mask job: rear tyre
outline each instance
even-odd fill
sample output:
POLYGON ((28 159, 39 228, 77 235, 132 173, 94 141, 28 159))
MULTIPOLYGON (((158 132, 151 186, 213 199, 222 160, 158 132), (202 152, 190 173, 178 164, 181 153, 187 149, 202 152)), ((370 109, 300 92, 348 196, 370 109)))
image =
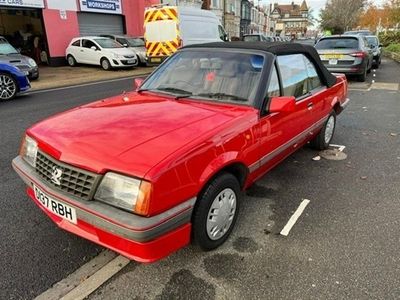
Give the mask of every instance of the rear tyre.
POLYGON ((3 100, 9 100, 14 99, 18 91, 18 86, 16 81, 10 74, 4 73, 0 73, 0 101, 3 100))
POLYGON ((336 112, 332 111, 320 132, 319 133, 310 143, 311 147, 317 150, 323 150, 327 149, 333 137, 336 125, 336 112))
POLYGON ((72 55, 68 55, 67 58, 68 65, 71 67, 75 67, 77 63, 75 59, 72 55))
POLYGON ((367 66, 364 70, 363 74, 359 75, 358 76, 357 78, 359 82, 364 82, 366 81, 367 73, 367 66))
POLYGON ((236 222, 238 216, 241 191, 239 183, 235 176, 229 173, 223 173, 212 180, 206 187, 197 200, 194 211, 192 222, 192 228, 193 242, 199 246, 203 250, 208 251, 216 248, 223 244, 227 239, 232 231, 236 222))
POLYGON ((101 61, 101 65, 103 69, 107 71, 110 70, 111 70, 111 65, 108 59, 107 58, 103 58, 101 61))

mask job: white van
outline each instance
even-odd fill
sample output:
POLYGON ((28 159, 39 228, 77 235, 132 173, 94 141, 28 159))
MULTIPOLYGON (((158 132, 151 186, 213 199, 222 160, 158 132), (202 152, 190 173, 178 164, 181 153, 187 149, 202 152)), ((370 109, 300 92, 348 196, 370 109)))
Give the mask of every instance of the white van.
POLYGON ((216 15, 209 11, 191 7, 163 6, 159 6, 146 9, 145 14, 145 19, 144 24, 145 32, 144 36, 146 44, 146 53, 149 63, 155 64, 159 64, 166 58, 183 46, 193 44, 222 41, 227 41, 227 35, 224 29, 216 15))

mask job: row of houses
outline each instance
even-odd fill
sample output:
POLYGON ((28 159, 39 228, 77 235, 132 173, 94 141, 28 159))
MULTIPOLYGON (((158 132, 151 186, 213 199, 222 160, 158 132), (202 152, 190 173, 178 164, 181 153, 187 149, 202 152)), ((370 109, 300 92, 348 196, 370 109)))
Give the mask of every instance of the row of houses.
POLYGON ((260 1, 256 0, 253 1, 245 0, 164 0, 164 3, 179 5, 185 5, 189 4, 198 5, 205 9, 213 11, 219 18, 230 37, 235 37, 240 38, 245 34, 262 33, 268 36, 295 36, 297 37, 304 36, 307 30, 309 9, 306 0, 302 0, 302 4, 297 4, 293 2, 286 4, 275 3, 267 5, 262 5, 260 1))

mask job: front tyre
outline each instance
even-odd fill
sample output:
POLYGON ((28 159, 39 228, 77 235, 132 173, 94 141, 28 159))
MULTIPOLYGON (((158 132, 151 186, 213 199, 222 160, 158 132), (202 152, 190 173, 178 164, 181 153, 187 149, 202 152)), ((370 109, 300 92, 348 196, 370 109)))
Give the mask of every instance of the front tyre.
POLYGON ((111 65, 108 59, 107 58, 103 58, 101 61, 101 65, 103 69, 107 71, 111 70, 111 65))
POLYGON ((203 250, 208 251, 216 248, 223 244, 227 239, 232 231, 236 222, 238 216, 241 191, 239 183, 235 176, 229 173, 223 173, 212 180, 207 186, 197 201, 194 211, 192 222, 192 229, 193 241, 203 250))
POLYGON ((5 73, 0 73, 0 100, 9 100, 13 99, 16 95, 18 91, 18 88, 16 80, 9 74, 5 73))
POLYGON ((320 132, 319 133, 310 143, 312 148, 319 150, 322 150, 327 149, 333 137, 336 125, 336 115, 334 111, 332 111, 320 132))

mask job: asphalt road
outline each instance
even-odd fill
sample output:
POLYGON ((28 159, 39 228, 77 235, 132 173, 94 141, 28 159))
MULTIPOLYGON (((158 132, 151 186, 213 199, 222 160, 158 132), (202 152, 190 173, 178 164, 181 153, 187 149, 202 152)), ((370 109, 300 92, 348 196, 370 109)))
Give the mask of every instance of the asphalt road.
POLYGON ((132 88, 132 79, 113 82, 40 93, 19 97, 12 101, 0 102, 1 135, 0 168, 0 268, 1 272, 0 281, 0 299, 29 299, 39 294, 72 272, 100 251, 100 247, 58 229, 34 204, 25 193, 25 186, 12 169, 11 160, 18 154, 20 142, 26 128, 38 121, 54 114, 82 104, 120 93, 132 88))
MULTIPOLYGON (((348 299, 400 299, 400 293, 400 92, 393 88, 399 81, 400 65, 385 60, 381 69, 376 70, 376 78, 370 73, 367 84, 352 82, 350 94, 351 104, 339 117, 334 143, 346 146, 347 159, 342 161, 312 160, 318 153, 306 147, 297 152, 263 178, 247 192, 238 224, 229 240, 218 250, 205 253, 190 245, 156 264, 144 265, 132 262, 93 294, 89 299, 348 299), (287 237, 280 236, 279 232, 304 198, 309 199, 310 203, 287 237)), ((2 272, 0 279, 0 299, 30 298, 39 294, 77 268, 100 251, 99 247, 57 229, 24 193, 24 185, 10 167, 10 161, 17 153, 24 128, 45 117, 68 108, 129 89, 132 80, 38 94, 0 104, 0 117, 2 121, 0 162, 0 222, 1 226, 0 265, 2 272)))

